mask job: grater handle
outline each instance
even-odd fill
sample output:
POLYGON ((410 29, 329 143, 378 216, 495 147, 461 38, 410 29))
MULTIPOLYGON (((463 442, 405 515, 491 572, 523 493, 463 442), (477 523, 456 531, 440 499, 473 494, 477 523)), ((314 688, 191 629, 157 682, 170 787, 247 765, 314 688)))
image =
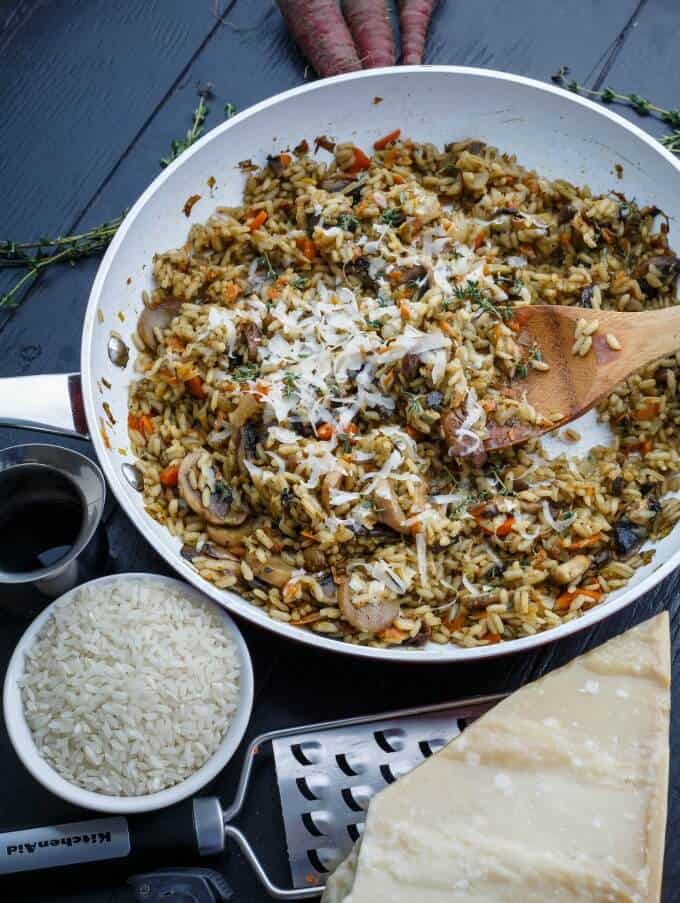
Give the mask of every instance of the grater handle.
POLYGON ((266 891, 271 898, 279 900, 289 900, 308 899, 320 896, 324 890, 322 886, 297 889, 288 889, 280 888, 271 881, 253 849, 244 834, 238 828, 228 824, 224 827, 225 835, 235 842, 247 860, 266 891))
POLYGON ((128 818, 121 816, 102 817, 86 821, 0 833, 0 876, 71 866, 81 867, 97 862, 122 860, 124 868, 134 868, 149 861, 156 865, 159 858, 165 858, 175 864, 180 860, 221 852, 225 846, 221 804, 215 796, 184 801, 176 806, 153 813, 128 818))

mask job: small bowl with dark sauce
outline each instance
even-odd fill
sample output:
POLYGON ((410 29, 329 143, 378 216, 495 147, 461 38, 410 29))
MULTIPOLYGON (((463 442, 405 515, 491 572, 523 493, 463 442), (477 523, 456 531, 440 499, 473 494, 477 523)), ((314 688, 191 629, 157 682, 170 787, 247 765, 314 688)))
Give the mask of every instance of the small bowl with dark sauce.
POLYGON ((11 447, 0 452, 0 604, 16 612, 31 615, 50 600, 78 584, 103 573, 108 563, 108 543, 100 524, 105 502, 105 480, 99 468, 85 456, 61 446, 36 444, 11 447))

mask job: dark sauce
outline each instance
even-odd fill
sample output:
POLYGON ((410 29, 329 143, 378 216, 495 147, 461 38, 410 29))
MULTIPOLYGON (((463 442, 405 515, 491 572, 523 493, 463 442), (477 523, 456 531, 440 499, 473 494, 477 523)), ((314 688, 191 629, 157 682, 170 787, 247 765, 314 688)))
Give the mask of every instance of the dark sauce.
POLYGON ((0 569, 10 573, 23 573, 41 570, 52 566, 68 556, 78 538, 85 519, 85 511, 82 495, 74 483, 60 472, 50 467, 29 464, 15 467, 0 473, 0 569))

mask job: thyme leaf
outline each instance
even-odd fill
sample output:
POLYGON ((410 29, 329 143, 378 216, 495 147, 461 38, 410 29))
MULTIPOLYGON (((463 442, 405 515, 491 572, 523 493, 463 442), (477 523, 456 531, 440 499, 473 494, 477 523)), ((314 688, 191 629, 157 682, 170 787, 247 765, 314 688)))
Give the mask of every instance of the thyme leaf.
POLYGON ((591 89, 581 84, 575 79, 569 78, 570 71, 568 66, 563 66, 551 77, 552 81, 560 86, 577 94, 595 99, 606 104, 616 103, 629 106, 640 116, 652 116, 658 119, 669 127, 669 132, 658 140, 673 153, 680 154, 680 108, 664 108, 653 103, 635 92, 627 93, 621 93, 609 87, 599 90, 591 89))
POLYGON ((166 167, 199 138, 203 132, 203 124, 210 109, 205 104, 204 95, 199 96, 199 103, 193 114, 191 127, 186 133, 184 139, 173 139, 171 142, 171 152, 165 157, 161 158, 160 163, 162 169, 166 167))

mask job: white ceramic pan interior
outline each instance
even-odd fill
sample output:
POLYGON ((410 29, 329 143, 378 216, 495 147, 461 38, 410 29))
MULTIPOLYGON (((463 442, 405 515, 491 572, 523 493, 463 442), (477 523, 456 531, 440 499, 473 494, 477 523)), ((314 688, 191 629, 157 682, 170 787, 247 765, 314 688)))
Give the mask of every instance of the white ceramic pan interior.
MULTIPOLYGON (((379 659, 440 662, 484 658, 534 647, 591 625, 632 602, 680 563, 677 531, 657 544, 653 563, 638 571, 629 585, 579 619, 546 633, 504 644, 469 649, 432 644, 422 649, 378 649, 348 645, 275 621, 233 592, 221 591, 200 578, 179 553, 180 543, 144 512, 141 496, 126 482, 120 466, 132 460, 126 428, 126 402, 135 350, 125 371, 112 366, 106 347, 112 330, 129 343, 142 303, 141 290, 151 288, 151 263, 154 252, 182 245, 191 223, 204 221, 218 205, 238 205, 245 179, 237 163, 247 158, 260 163, 269 155, 324 134, 369 148, 377 138, 399 127, 403 135, 438 144, 473 136, 516 154, 521 163, 549 177, 562 177, 600 192, 616 189, 641 202, 658 204, 671 218, 671 242, 680 245, 676 223, 680 214, 680 164, 652 138, 608 110, 547 84, 498 72, 458 67, 404 67, 365 72, 321 81, 285 93, 252 107, 209 133, 155 180, 129 213, 106 254, 93 285, 82 338, 82 378, 86 415, 99 459, 117 499, 145 537, 181 575, 230 610, 281 635, 319 647, 379 659), (108 403, 117 422, 100 433, 104 401, 108 403), (201 194, 188 219, 182 211, 187 198, 201 194), (615 165, 623 167, 622 179, 616 178, 615 165), (217 181, 211 193, 207 180, 212 177, 217 181)), ((576 426, 585 435, 579 451, 608 437, 591 414, 576 426)))

